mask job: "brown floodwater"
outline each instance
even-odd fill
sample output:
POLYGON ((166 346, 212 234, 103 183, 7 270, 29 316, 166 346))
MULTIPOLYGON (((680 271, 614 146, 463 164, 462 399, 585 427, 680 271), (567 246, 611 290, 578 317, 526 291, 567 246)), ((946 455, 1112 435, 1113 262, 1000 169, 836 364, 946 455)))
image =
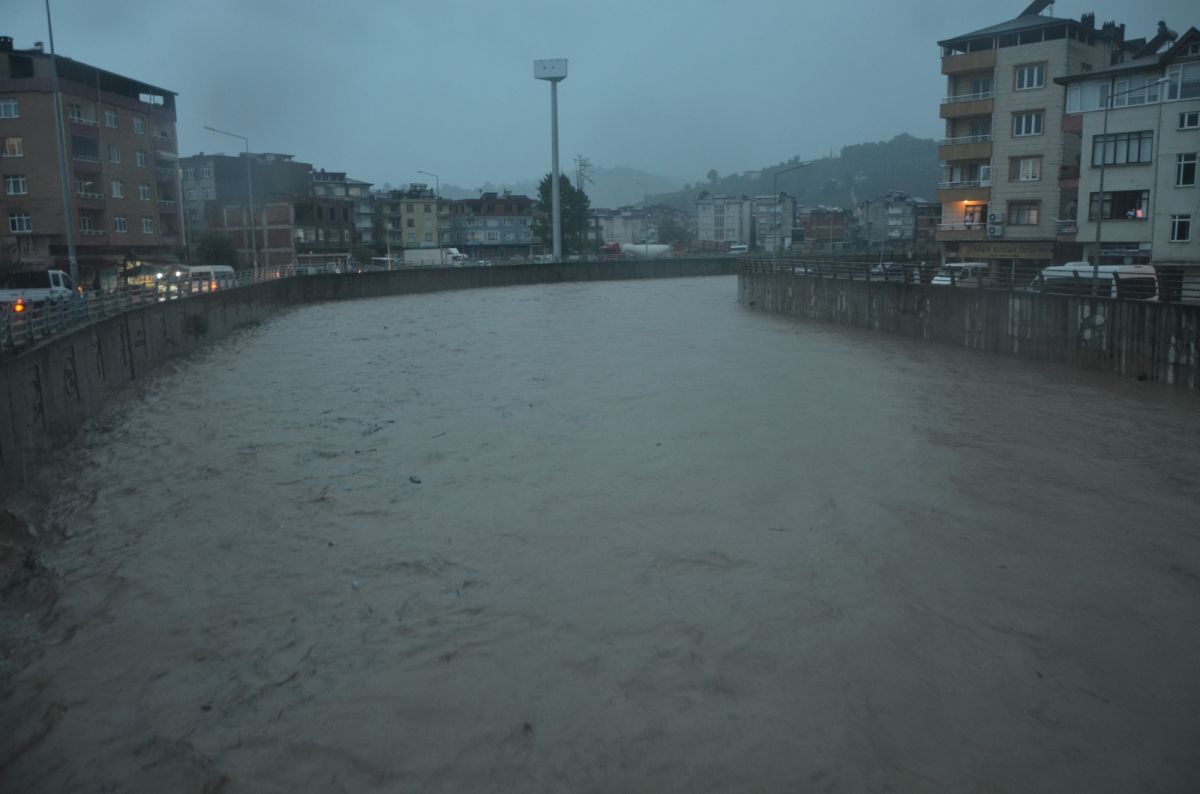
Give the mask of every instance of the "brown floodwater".
POLYGON ((6 632, 24 638, 0 676, 0 789, 7 791, 828 791, 1017 792, 1200 791, 1200 414, 1194 395, 739 308, 733 278, 495 288, 320 305, 288 312, 173 366, 92 425, 39 489, 62 539, 39 553, 60 594, 49 612, 9 615, 6 632))

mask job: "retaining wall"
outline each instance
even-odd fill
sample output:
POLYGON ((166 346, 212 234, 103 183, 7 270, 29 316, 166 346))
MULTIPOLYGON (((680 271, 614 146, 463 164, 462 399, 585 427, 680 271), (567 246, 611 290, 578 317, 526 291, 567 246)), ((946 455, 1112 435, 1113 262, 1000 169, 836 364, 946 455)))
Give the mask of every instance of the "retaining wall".
POLYGON ((141 307, 48 340, 0 363, 0 496, 23 485, 52 454, 69 443, 83 423, 118 392, 152 371, 160 364, 261 320, 284 308, 314 302, 474 288, 560 282, 732 275, 737 264, 733 257, 636 261, 542 264, 476 268, 434 268, 360 274, 307 276, 273 281, 141 307))
POLYGON ((749 266, 739 273, 739 303, 751 308, 953 344, 968 348, 1063 364, 1156 381, 1195 391, 1200 385, 1200 305, 1147 302, 946 287, 816 278, 775 272, 757 272, 749 266))

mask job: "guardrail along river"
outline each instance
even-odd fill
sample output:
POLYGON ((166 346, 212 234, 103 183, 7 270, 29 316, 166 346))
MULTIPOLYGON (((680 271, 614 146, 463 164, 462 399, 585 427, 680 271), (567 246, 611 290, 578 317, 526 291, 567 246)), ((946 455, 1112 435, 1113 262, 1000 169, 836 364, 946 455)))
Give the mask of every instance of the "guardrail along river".
POLYGON ((738 307, 734 279, 724 278, 527 286, 314 305, 280 315, 154 376, 141 394, 92 424, 46 485, 48 521, 64 536, 31 562, 60 593, 56 603, 5 618, 11 656, 0 674, 0 789, 30 791, 894 790, 1019 792, 1196 790, 1200 643, 1200 422, 1193 399, 1165 389, 848 329, 757 314, 738 307))

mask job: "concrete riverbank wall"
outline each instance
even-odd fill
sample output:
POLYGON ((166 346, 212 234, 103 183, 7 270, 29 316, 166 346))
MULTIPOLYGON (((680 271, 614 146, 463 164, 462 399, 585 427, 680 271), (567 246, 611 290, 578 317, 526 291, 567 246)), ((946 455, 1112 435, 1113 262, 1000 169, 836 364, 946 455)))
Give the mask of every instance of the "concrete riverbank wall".
POLYGON ((758 270, 749 265, 739 272, 739 303, 750 308, 952 344, 966 348, 1103 371, 1112 374, 1160 382, 1195 392, 1200 384, 1200 305, 1135 301, 921 285, 824 278, 758 270))
POLYGON ((439 291, 545 283, 729 275, 735 272, 737 261, 730 257, 634 261, 563 263, 471 268, 431 268, 357 274, 307 276, 271 281, 224 291, 146 305, 50 339, 0 362, 0 495, 10 493, 28 480, 55 452, 68 444, 88 417, 94 416, 103 404, 165 362, 262 320, 282 309, 309 303, 439 291))

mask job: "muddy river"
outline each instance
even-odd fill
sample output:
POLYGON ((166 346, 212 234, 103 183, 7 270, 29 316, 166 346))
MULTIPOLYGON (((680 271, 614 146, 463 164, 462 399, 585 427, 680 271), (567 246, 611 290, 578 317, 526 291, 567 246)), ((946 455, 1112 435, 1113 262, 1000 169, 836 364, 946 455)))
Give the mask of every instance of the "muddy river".
POLYGON ((317 305, 283 314, 159 373, 93 426, 22 504, 41 503, 48 541, 31 561, 44 591, 7 609, 8 655, 0 669, 0 790, 37 792, 546 791, 1115 792, 1200 790, 1200 415, 1194 395, 843 328, 768 316, 739 307, 731 277, 664 281, 532 286, 317 305))

